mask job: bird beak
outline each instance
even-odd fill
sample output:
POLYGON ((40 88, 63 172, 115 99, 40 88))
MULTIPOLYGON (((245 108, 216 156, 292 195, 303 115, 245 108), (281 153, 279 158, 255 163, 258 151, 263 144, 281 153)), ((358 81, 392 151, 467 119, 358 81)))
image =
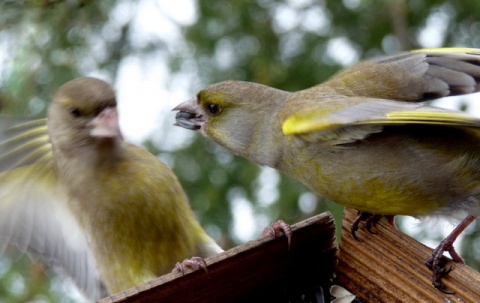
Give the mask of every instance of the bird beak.
POLYGON ((187 129, 194 130, 199 130, 202 128, 204 121, 203 116, 199 112, 199 108, 195 98, 194 98, 180 104, 173 109, 173 111, 180 111, 176 115, 176 121, 175 125, 183 127, 187 129))
POLYGON ((107 107, 101 111, 89 124, 90 128, 90 134, 92 137, 103 138, 123 138, 120 129, 118 119, 118 115, 116 107, 107 107))

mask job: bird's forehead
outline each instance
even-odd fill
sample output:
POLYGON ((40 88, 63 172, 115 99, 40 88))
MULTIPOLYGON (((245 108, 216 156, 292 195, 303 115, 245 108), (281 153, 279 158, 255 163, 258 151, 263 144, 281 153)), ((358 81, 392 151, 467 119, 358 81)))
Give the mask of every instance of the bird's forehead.
POLYGON ((202 90, 197 96, 197 101, 200 107, 202 107, 210 103, 219 104, 222 108, 226 108, 233 107, 236 102, 235 103, 236 98, 235 96, 228 92, 223 91, 211 90, 202 90))
POLYGON ((107 104, 115 102, 115 93, 111 85, 103 81, 93 78, 83 77, 85 78, 79 78, 66 83, 58 90, 54 99, 55 102, 65 106, 86 107, 94 107, 98 105, 107 104))
POLYGON ((100 98, 97 96, 85 96, 87 95, 79 96, 60 96, 54 101, 62 107, 68 110, 75 108, 82 111, 85 114, 96 113, 103 109, 107 107, 116 105, 116 101, 115 96, 103 96, 106 98, 100 98))

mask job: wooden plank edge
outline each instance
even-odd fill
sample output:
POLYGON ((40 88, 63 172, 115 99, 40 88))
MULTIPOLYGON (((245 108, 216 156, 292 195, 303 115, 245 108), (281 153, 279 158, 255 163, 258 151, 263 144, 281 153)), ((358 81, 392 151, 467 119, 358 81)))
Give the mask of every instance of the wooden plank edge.
POLYGON ((381 221, 374 228, 376 234, 371 234, 361 227, 357 233, 358 241, 353 238, 350 232, 350 227, 357 214, 356 210, 346 210, 342 226, 342 239, 336 273, 338 283, 366 302, 480 302, 480 274, 467 266, 450 261, 447 266, 452 266, 453 270, 442 280, 447 287, 455 292, 454 294, 446 294, 433 287, 431 283, 431 271, 423 264, 432 254, 431 249, 402 233, 386 222, 381 221))
POLYGON ((335 242, 335 227, 333 218, 330 213, 323 213, 292 225, 292 238, 290 250, 284 236, 276 238, 262 238, 248 242, 205 260, 208 268, 208 274, 201 270, 188 272, 184 275, 170 273, 138 286, 100 300, 99 303, 168 302, 173 300, 180 302, 247 302, 253 300, 271 300, 276 296, 283 299, 293 292, 324 283, 330 283, 336 263, 337 248, 335 242))

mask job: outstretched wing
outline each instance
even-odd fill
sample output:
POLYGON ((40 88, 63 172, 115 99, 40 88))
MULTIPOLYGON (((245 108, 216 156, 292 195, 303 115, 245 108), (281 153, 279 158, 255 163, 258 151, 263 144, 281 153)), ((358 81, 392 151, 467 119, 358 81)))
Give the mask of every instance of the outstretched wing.
POLYGON ((0 254, 7 244, 13 244, 21 250, 32 254, 48 265, 59 268, 72 278, 81 290, 90 298, 95 299, 99 298, 105 294, 102 284, 98 276, 95 263, 88 246, 86 236, 70 211, 67 205, 68 195, 58 187, 52 164, 51 148, 46 128, 46 121, 44 120, 29 121, 1 132, 4 140, 0 144, 0 197, 0 254))
POLYGON ((283 123, 282 128, 284 135, 299 135, 309 141, 324 141, 333 144, 342 144, 360 140, 373 133, 381 132, 384 126, 389 125, 423 124, 470 128, 480 128, 480 119, 462 113, 424 105, 420 103, 415 103, 376 99, 357 98, 353 100, 341 100, 326 101, 307 112, 303 112, 291 115, 283 123), (335 108, 335 104, 351 104, 340 108, 335 108))
POLYGON ((472 93, 480 91, 480 49, 458 48, 441 48, 439 49, 421 49, 411 52, 385 57, 375 60, 361 62, 335 75, 328 81, 317 86, 312 89, 328 86, 337 92, 346 96, 352 96, 407 101, 424 101, 442 97, 472 93))

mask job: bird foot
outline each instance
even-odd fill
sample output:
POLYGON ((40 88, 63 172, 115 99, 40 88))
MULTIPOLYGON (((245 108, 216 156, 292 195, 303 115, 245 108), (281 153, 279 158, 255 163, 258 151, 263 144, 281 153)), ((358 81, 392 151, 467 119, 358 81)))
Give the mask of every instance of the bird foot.
POLYGON ((448 260, 443 254, 448 251, 454 262, 460 263, 464 264, 464 261, 456 251, 453 244, 457 238, 471 223, 475 221, 476 216, 468 215, 447 237, 443 240, 433 252, 431 257, 424 263, 432 272, 432 283, 434 287, 447 294, 453 294, 454 292, 445 287, 441 280, 445 276, 454 268, 452 266, 446 267, 446 264, 448 260))
POLYGON ((432 272, 432 283, 434 287, 447 294, 453 294, 454 292, 446 287, 442 282, 441 279, 449 273, 453 269, 452 266, 447 267, 445 266, 448 261, 448 259, 442 255, 443 253, 442 251, 439 256, 437 254, 438 247, 433 253, 431 258, 430 258, 424 263, 432 272))
POLYGON ((453 268, 452 266, 446 267, 448 260, 444 255, 444 252, 448 252, 454 261, 460 263, 464 263, 463 259, 459 255, 455 250, 453 246, 453 242, 447 237, 439 245, 433 252, 431 257, 424 263, 432 272, 432 283, 434 287, 447 294, 453 294, 454 292, 450 290, 442 283, 441 279, 449 273, 453 268))
POLYGON ((376 234, 376 232, 372 230, 373 226, 383 217, 385 217, 389 223, 390 224, 396 228, 393 215, 388 215, 374 214, 360 211, 351 226, 351 233, 354 238, 358 241, 359 240, 356 235, 357 230, 358 232, 360 222, 364 222, 365 226, 365 228, 368 232, 372 234, 376 234))
POLYGON ((171 271, 174 273, 180 273, 184 276, 186 269, 190 269, 194 271, 196 271, 200 269, 203 269, 208 275, 207 265, 204 259, 200 257, 191 257, 193 258, 183 260, 182 262, 177 262, 174 269, 171 271))
POLYGON ((270 237, 277 238, 283 235, 287 236, 288 244, 288 249, 290 250, 292 234, 292 231, 290 225, 281 220, 280 220, 268 226, 263 230, 262 235, 264 237, 270 237))

